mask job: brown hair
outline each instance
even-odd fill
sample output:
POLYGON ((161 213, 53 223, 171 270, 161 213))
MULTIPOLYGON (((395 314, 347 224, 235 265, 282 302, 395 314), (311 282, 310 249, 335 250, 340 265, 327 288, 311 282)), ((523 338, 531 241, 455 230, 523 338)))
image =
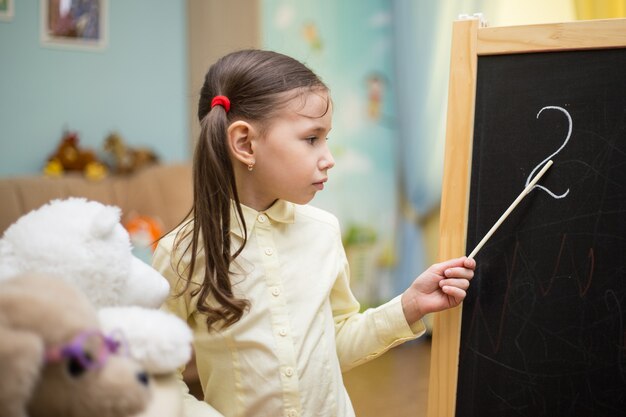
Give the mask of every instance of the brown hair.
POLYGON ((198 116, 201 126, 201 132, 194 152, 193 169, 194 199, 188 222, 192 227, 176 238, 176 249, 186 240, 185 254, 190 252, 190 263, 184 270, 186 277, 183 292, 189 290, 192 276, 197 269, 204 267, 202 284, 191 292, 193 296, 198 295, 197 310, 206 315, 206 322, 210 331, 219 321, 225 328, 239 321, 249 305, 248 300, 236 298, 233 293, 229 275, 231 263, 242 251, 247 241, 247 231, 236 187, 234 172, 227 146, 227 131, 229 124, 236 120, 243 120, 258 123, 261 132, 276 115, 291 99, 308 92, 318 90, 328 90, 321 80, 307 67, 295 59, 275 52, 259 50, 244 50, 225 55, 209 68, 200 93, 198 116), (242 246, 231 255, 230 227, 232 202, 234 202, 239 222, 243 227, 244 240, 242 246), (231 106, 228 112, 221 106, 211 107, 211 100, 218 95, 224 95, 230 100, 231 106), (204 265, 197 265, 198 252, 204 250, 204 265))

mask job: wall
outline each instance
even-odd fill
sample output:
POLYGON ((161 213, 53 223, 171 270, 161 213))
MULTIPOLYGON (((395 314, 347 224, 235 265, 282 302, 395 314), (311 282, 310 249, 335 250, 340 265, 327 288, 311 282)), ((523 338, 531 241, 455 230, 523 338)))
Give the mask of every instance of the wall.
POLYGON ((199 136, 200 130, 197 114, 197 108, 199 93, 204 81, 204 77, 210 65, 223 55, 241 49, 260 47, 260 13, 258 0, 187 0, 188 18, 189 68, 189 122, 192 140, 199 136))
POLYGON ((392 271, 397 261, 395 235, 397 223, 397 189, 395 156, 397 141, 397 120, 393 66, 393 47, 391 6, 388 0, 341 0, 321 0, 314 2, 295 0, 262 0, 262 24, 263 46, 292 56, 312 68, 330 88, 333 100, 334 117, 328 143, 337 164, 329 173, 327 188, 316 196, 311 204, 332 211, 341 222, 345 246, 351 268, 351 283, 355 294, 363 304, 375 304, 393 295, 392 271))
POLYGON ((65 128, 78 132, 82 147, 100 149, 106 134, 116 130, 132 146, 150 146, 165 161, 181 161, 190 157, 187 115, 187 70, 186 3, 182 1, 152 0, 108 1, 108 46, 100 51, 43 47, 40 43, 40 1, 16 0, 13 20, 0 23, 0 61, 2 70, 0 80, 0 177, 40 172, 46 157, 54 150, 65 128))

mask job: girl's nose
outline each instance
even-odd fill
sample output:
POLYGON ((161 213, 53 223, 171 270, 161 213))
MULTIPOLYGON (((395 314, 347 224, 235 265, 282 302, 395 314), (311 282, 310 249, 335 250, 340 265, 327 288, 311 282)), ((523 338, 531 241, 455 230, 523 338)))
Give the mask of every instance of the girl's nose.
POLYGON ((327 150, 323 156, 320 160, 320 169, 322 170, 326 170, 330 169, 335 166, 335 161, 329 149, 327 149, 327 150))

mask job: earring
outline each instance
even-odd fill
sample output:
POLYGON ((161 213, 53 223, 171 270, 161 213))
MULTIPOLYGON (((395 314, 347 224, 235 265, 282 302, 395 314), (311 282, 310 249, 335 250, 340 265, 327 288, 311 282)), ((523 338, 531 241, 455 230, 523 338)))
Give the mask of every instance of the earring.
POLYGON ((249 169, 247 170, 251 172, 253 170, 254 164, 255 163, 250 163, 252 164, 249 164, 247 168, 249 169))

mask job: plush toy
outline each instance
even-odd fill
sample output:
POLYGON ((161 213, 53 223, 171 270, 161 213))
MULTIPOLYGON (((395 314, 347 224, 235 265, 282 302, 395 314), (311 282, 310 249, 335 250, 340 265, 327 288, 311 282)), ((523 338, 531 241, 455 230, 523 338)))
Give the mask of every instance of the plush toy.
POLYGON ((150 398, 150 378, 136 362, 123 353, 123 341, 101 332, 95 309, 82 292, 64 281, 37 274, 27 274, 0 281, 0 382, 0 417, 127 417, 136 415, 148 406, 150 398))
POLYGON ((99 161, 94 151, 87 149, 82 149, 79 144, 79 137, 76 132, 66 131, 63 135, 59 144, 55 150, 48 158, 43 170, 44 173, 49 176, 59 176, 66 172, 82 172, 88 179, 97 180, 104 178, 107 175, 108 171, 105 165, 99 161))
POLYGON ((152 258, 153 253, 157 246, 158 240, 163 234, 164 228, 159 218, 132 212, 126 216, 127 220, 122 224, 128 232, 133 249, 133 254, 144 261, 149 262, 152 258))
POLYGON ((152 375, 162 375, 170 373, 188 362, 191 356, 192 333, 185 323, 176 316, 161 310, 143 308, 135 306, 127 307, 112 307, 101 309, 99 313, 100 323, 105 331, 114 331, 119 330, 124 336, 127 341, 131 356, 138 361, 152 375))
POLYGON ((139 306, 153 308, 159 307, 169 293, 168 281, 151 267, 133 255, 128 233, 120 223, 121 213, 119 208, 80 198, 70 198, 65 200, 55 200, 21 217, 6 230, 0 242, 0 279, 23 272, 36 271, 58 276, 82 289, 96 308, 112 306, 139 306))
MULTIPOLYGON (((70 198, 65 200, 55 200, 24 215, 8 228, 0 240, 0 282, 22 272, 39 271, 71 283, 83 291, 98 310, 101 325, 104 331, 120 330, 127 342, 130 355, 142 365, 151 376, 156 377, 170 375, 190 359, 192 334, 186 323, 175 316, 157 309, 169 294, 169 286, 166 279, 151 267, 133 255, 129 235, 120 222, 121 213, 119 208, 80 198, 70 198)), ((165 409, 177 407, 177 403, 155 406, 151 404, 150 409, 154 409, 155 415, 163 415, 165 409)))
POLYGON ((117 174, 129 174, 134 172, 141 168, 158 162, 159 158, 153 151, 147 148, 133 148, 128 146, 120 135, 116 133, 111 133, 105 139, 103 147, 108 156, 109 166, 112 171, 117 174))

